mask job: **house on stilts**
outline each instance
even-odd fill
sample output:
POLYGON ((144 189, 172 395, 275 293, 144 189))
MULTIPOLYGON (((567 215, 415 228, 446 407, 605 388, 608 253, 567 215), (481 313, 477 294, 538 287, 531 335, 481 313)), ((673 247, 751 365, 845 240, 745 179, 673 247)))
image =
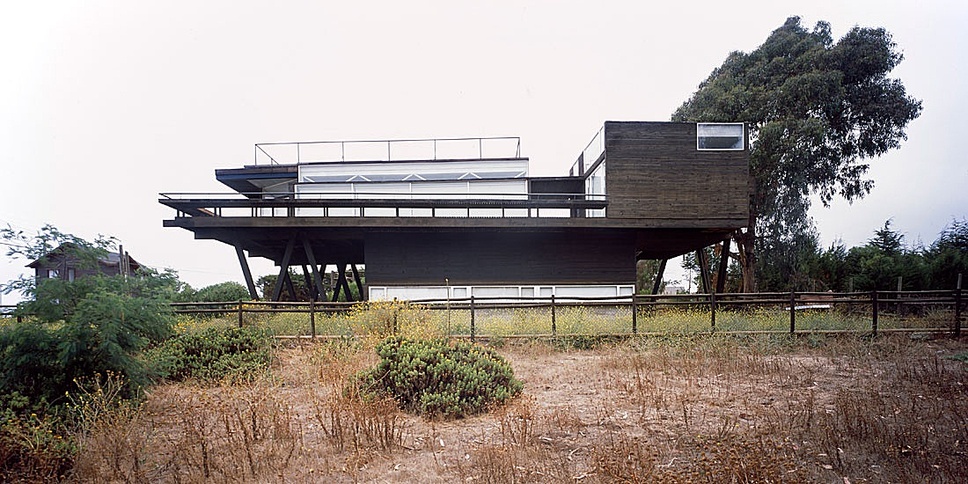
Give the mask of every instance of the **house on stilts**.
POLYGON ((216 179, 234 191, 227 195, 163 194, 158 201, 174 210, 174 217, 164 221, 164 226, 188 229, 198 239, 215 239, 235 248, 252 297, 257 297, 247 259, 255 257, 271 259, 280 269, 270 299, 283 299, 291 268, 301 268, 317 300, 325 296, 322 272, 327 265, 337 267, 334 299, 340 291, 349 296, 349 279, 355 279, 363 299, 459 298, 473 296, 622 296, 634 293, 637 259, 665 260, 726 240, 733 231, 747 224, 749 187, 748 133, 742 123, 607 122, 592 138, 564 176, 532 177, 517 138, 490 138, 272 143, 256 144, 253 164, 215 171, 216 179), (365 286, 358 274, 365 265, 365 286))

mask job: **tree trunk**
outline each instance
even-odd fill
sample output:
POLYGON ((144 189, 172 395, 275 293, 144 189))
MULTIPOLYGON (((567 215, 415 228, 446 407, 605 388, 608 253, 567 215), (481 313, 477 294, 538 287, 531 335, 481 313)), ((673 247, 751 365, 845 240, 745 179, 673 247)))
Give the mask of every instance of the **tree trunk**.
POLYGON ((746 231, 738 230, 733 233, 733 239, 737 243, 738 257, 742 272, 742 292, 747 293, 751 293, 756 292, 757 288, 756 279, 756 259, 754 242, 755 240, 755 222, 746 227, 746 231))

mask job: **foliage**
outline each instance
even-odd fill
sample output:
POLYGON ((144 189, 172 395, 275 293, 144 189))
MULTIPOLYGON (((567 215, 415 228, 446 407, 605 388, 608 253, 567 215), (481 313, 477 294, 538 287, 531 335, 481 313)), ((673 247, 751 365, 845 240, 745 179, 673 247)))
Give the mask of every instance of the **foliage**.
POLYGON ((147 381, 144 363, 137 357, 147 346, 160 342, 171 333, 172 316, 164 288, 168 287, 164 277, 143 276, 124 279, 120 276, 94 276, 73 282, 55 279, 46 280, 36 287, 36 298, 23 304, 28 314, 35 314, 34 318, 0 328, 0 392, 18 392, 33 399, 56 402, 75 388, 75 379, 111 372, 123 375, 127 384, 127 396, 135 395, 147 381))
POLYGON ((950 359, 963 362, 968 363, 968 351, 964 351, 964 352, 957 353, 951 356, 950 355, 950 359))
MULTIPOLYGON (((38 261, 43 264, 48 262, 49 257, 57 255, 71 261, 72 265, 80 269, 96 268, 99 260, 116 249, 117 239, 99 234, 93 242, 91 242, 71 234, 61 232, 49 224, 44 226, 33 236, 28 235, 9 226, 0 230, 0 238, 7 249, 6 256, 12 258, 20 258, 32 261, 38 261)), ((16 291, 29 298, 35 294, 36 286, 34 277, 23 276, 5 284, 0 284, 0 292, 6 294, 16 291)))
POLYGON ((392 396, 404 410, 426 415, 448 417, 463 417, 483 412, 493 405, 504 403, 522 391, 523 384, 515 379, 510 365, 492 349, 465 342, 449 342, 445 340, 416 340, 396 336, 385 339, 376 349, 381 359, 378 366, 359 375, 359 385, 366 393, 392 396))
POLYGON ((250 300, 250 295, 247 288, 239 283, 234 281, 228 281, 204 287, 194 292, 191 296, 190 302, 219 302, 242 301, 250 300))
POLYGON ((215 381, 244 379, 266 370, 271 359, 271 336, 267 331, 254 328, 234 328, 210 327, 199 331, 181 334, 166 341, 150 353, 149 358, 153 363, 159 376, 175 381, 191 379, 206 381, 215 381))
POLYGON ((938 238, 929 249, 924 252, 925 262, 930 287, 943 288, 955 287, 959 273, 963 277, 968 277, 968 218, 953 221, 943 229, 938 238))
POLYGON ((937 240, 928 248, 906 245, 903 234, 893 228, 889 219, 864 245, 848 248, 841 242, 836 242, 823 251, 819 249, 815 234, 810 232, 797 235, 801 241, 798 248, 794 243, 770 241, 762 246, 760 289, 766 291, 787 291, 793 288, 799 291, 849 291, 896 290, 899 277, 902 283, 901 290, 930 290, 955 288, 959 274, 968 274, 968 229, 968 223, 962 219, 954 221, 941 231, 937 240), (785 250, 779 254, 771 252, 777 248, 785 250))
POLYGON ((901 82, 886 76, 904 59, 885 29, 855 27, 834 44, 828 23, 819 21, 812 31, 801 26, 799 17, 791 17, 751 53, 733 52, 672 115, 673 121, 748 122, 750 141, 750 218, 746 228, 734 233, 743 270, 744 291, 756 291, 755 271, 758 245, 762 238, 790 237, 811 224, 807 216, 811 194, 817 194, 824 205, 837 196, 852 200, 863 197, 873 188, 873 181, 865 178, 870 166, 864 161, 901 146, 907 124, 921 114, 921 102, 907 95, 901 82))

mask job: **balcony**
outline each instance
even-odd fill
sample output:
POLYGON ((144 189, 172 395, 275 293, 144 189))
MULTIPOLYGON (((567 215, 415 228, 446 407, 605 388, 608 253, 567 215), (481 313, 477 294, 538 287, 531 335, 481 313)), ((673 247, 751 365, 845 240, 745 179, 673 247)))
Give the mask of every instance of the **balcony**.
POLYGON ((588 209, 604 209, 609 204, 606 195, 588 195, 572 193, 429 193, 411 194, 370 192, 366 193, 342 193, 337 197, 328 194, 326 198, 309 198, 304 194, 297 198, 296 193, 274 193, 268 198, 265 193, 161 193, 158 202, 175 210, 177 218, 194 217, 302 218, 315 217, 457 218, 567 218, 588 209))

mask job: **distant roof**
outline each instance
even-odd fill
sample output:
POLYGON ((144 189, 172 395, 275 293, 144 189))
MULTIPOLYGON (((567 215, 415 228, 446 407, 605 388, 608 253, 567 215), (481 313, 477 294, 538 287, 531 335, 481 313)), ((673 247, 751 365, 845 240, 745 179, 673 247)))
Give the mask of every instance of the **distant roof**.
MULTIPOLYGON (((26 267, 35 269, 42 266, 46 259, 57 255, 77 245, 67 242, 50 251, 42 257, 37 259, 26 265, 26 267)), ((119 266, 121 259, 121 255, 116 252, 109 252, 104 256, 99 258, 99 262, 107 266, 119 266)), ((136 270, 141 267, 139 263, 128 254, 128 260, 132 270, 136 270)))

